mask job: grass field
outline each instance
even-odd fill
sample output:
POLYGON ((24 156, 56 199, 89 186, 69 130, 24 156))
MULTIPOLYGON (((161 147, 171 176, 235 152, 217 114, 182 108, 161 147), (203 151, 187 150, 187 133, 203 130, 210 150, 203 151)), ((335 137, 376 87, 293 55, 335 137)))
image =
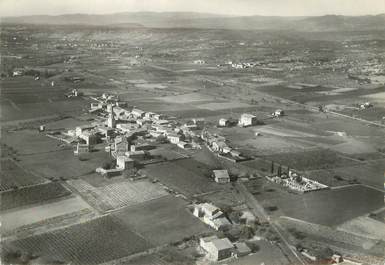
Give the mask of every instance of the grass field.
POLYGON ((3 243, 3 256, 8 251, 19 250, 33 254, 41 258, 47 257, 61 262, 81 265, 88 264, 96 264, 124 257, 147 249, 152 246, 137 234, 115 219, 108 216, 98 218, 85 223, 78 224, 73 226, 34 236, 11 242, 7 242, 3 243))
POLYGON ((12 160, 6 159, 8 160, 1 160, 0 163, 0 191, 3 191, 11 189, 15 187, 19 187, 18 188, 31 185, 43 183, 46 181, 45 179, 32 174, 27 172, 12 160))
POLYGON ((7 132, 2 134, 2 138, 1 141, 5 143, 9 146, 16 150, 18 155, 29 155, 43 153, 47 153, 55 151, 62 150, 62 148, 58 146, 62 143, 46 136, 45 134, 39 133, 37 129, 35 130, 26 129, 24 130, 20 130, 12 132, 7 132))
POLYGON ((220 186, 212 181, 209 177, 211 173, 210 168, 206 165, 202 163, 196 161, 192 159, 185 159, 166 163, 150 165, 146 166, 144 170, 150 178, 158 179, 162 183, 169 187, 187 195, 191 195, 198 194, 220 189, 220 186))
POLYGON ((176 242, 194 235, 205 233, 210 231, 208 227, 190 213, 186 207, 187 203, 181 199, 176 198, 170 195, 159 199, 150 201, 126 208, 118 213, 114 213, 114 216, 121 220, 123 223, 127 224, 148 240, 158 245, 168 244, 166 243, 176 242))
POLYGON ((19 227, 47 220, 48 219, 64 215, 89 208, 88 204, 85 203, 81 198, 77 197, 73 197, 65 199, 46 204, 40 205, 18 210, 6 212, 1 215, 0 219, 2 224, 1 229, 3 231, 9 231, 19 227))
POLYGON ((95 172, 96 168, 101 166, 103 162, 109 159, 109 154, 102 150, 97 152, 92 152, 88 154, 85 161, 81 161, 77 156, 74 156, 72 148, 70 149, 62 150, 54 152, 45 152, 27 156, 23 156, 21 163, 24 167, 29 169, 40 175, 50 179, 69 178, 81 176, 95 172))
POLYGON ((316 150, 312 150, 287 154, 278 154, 265 157, 268 159, 275 162, 283 165, 288 166, 297 170, 304 170, 327 169, 345 166, 351 166, 356 165, 361 163, 342 157, 335 152, 330 150, 322 149, 318 149, 316 150))
POLYGON ((337 186, 349 184, 351 182, 357 182, 368 185, 378 188, 383 188, 383 177, 385 170, 385 159, 380 159, 378 160, 368 161, 362 164, 344 167, 340 167, 332 169, 309 171, 305 173, 312 179, 316 180, 329 186, 337 186))
POLYGON ((301 195, 289 193, 280 189, 279 187, 273 185, 260 183, 260 190, 253 190, 252 192, 257 199, 265 206, 274 206, 278 207, 278 211, 270 213, 278 216, 280 215, 287 216, 309 222, 330 226, 338 225, 351 219, 371 212, 382 207, 384 203, 383 198, 384 196, 382 192, 363 186, 358 185, 332 190, 328 190, 306 193, 301 195))
POLYGON ((32 186, 14 190, 7 191, 0 193, 1 203, 0 208, 2 211, 34 204, 43 203, 55 199, 66 196, 71 194, 70 191, 63 187, 60 183, 56 182, 49 182, 49 183, 32 186))

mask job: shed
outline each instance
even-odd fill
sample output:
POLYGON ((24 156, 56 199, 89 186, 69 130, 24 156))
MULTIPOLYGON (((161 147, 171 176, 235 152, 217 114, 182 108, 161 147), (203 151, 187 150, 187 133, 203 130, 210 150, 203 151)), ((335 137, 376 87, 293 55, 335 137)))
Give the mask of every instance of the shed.
POLYGON ((218 183, 229 183, 230 181, 230 177, 227 170, 213 170, 213 174, 214 180, 218 183))

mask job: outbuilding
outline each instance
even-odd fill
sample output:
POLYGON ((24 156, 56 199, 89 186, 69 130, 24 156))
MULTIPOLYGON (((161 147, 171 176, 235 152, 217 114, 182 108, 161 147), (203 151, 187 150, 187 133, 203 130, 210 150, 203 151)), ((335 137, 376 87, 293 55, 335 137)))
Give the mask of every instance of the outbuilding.
POLYGON ((228 238, 223 238, 221 239, 214 239, 210 241, 205 244, 205 249, 212 260, 219 261, 231 257, 234 247, 233 245, 228 238))
POLYGON ((230 181, 230 177, 227 170, 213 170, 213 175, 215 182, 220 183, 229 183, 230 181))

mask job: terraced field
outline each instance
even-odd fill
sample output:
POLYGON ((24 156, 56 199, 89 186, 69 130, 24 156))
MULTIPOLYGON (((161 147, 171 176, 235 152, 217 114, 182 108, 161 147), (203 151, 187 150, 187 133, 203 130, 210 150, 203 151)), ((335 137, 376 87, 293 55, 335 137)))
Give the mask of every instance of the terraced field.
POLYGON ((0 193, 0 198, 1 202, 0 209, 2 211, 34 204, 42 203, 51 200, 66 196, 71 194, 71 192, 65 188, 59 183, 55 182, 48 183, 19 189, 7 191, 0 193))
POLYGON ((72 180, 67 182, 82 195, 84 199, 97 209, 103 212, 126 206, 133 205, 143 202, 162 197, 168 194, 163 188, 156 184, 153 184, 146 181, 130 182, 129 181, 110 184, 102 187, 97 188, 89 184, 83 180, 72 180))
POLYGON ((13 161, 9 159, 5 160, 0 160, 0 167, 1 168, 0 175, 0 191, 4 191, 12 189, 16 187, 20 188, 21 187, 38 184, 45 182, 45 179, 32 174, 26 171, 13 161))
POLYGON ((124 257, 148 249, 151 245, 137 234, 113 218, 106 216, 88 222, 79 224, 51 232, 38 235, 11 242, 4 242, 2 255, 10 252, 19 250, 23 252, 27 252, 42 258, 49 258, 63 263, 80 264, 97 264, 124 257))

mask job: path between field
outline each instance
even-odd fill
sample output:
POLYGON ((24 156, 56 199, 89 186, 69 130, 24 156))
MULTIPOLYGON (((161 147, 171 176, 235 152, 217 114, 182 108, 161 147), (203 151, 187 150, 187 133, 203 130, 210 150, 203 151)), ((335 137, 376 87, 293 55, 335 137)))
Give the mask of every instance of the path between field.
POLYGON ((330 187, 331 190, 335 190, 342 189, 355 186, 361 186, 376 190, 380 192, 385 193, 385 190, 383 189, 382 189, 368 185, 364 184, 348 184, 346 185, 330 187))
POLYGON ((297 253, 292 247, 291 245, 284 236, 277 225, 270 220, 270 218, 258 201, 255 198, 247 189, 243 184, 244 183, 236 183, 235 186, 244 196, 247 204, 252 210, 254 214, 260 218, 261 217, 266 219, 262 221, 267 221, 280 238, 284 244, 281 249, 287 256, 290 262, 289 255, 290 254, 292 254, 291 257, 297 260, 300 264, 305 265, 307 265, 307 261, 306 263, 297 253))

